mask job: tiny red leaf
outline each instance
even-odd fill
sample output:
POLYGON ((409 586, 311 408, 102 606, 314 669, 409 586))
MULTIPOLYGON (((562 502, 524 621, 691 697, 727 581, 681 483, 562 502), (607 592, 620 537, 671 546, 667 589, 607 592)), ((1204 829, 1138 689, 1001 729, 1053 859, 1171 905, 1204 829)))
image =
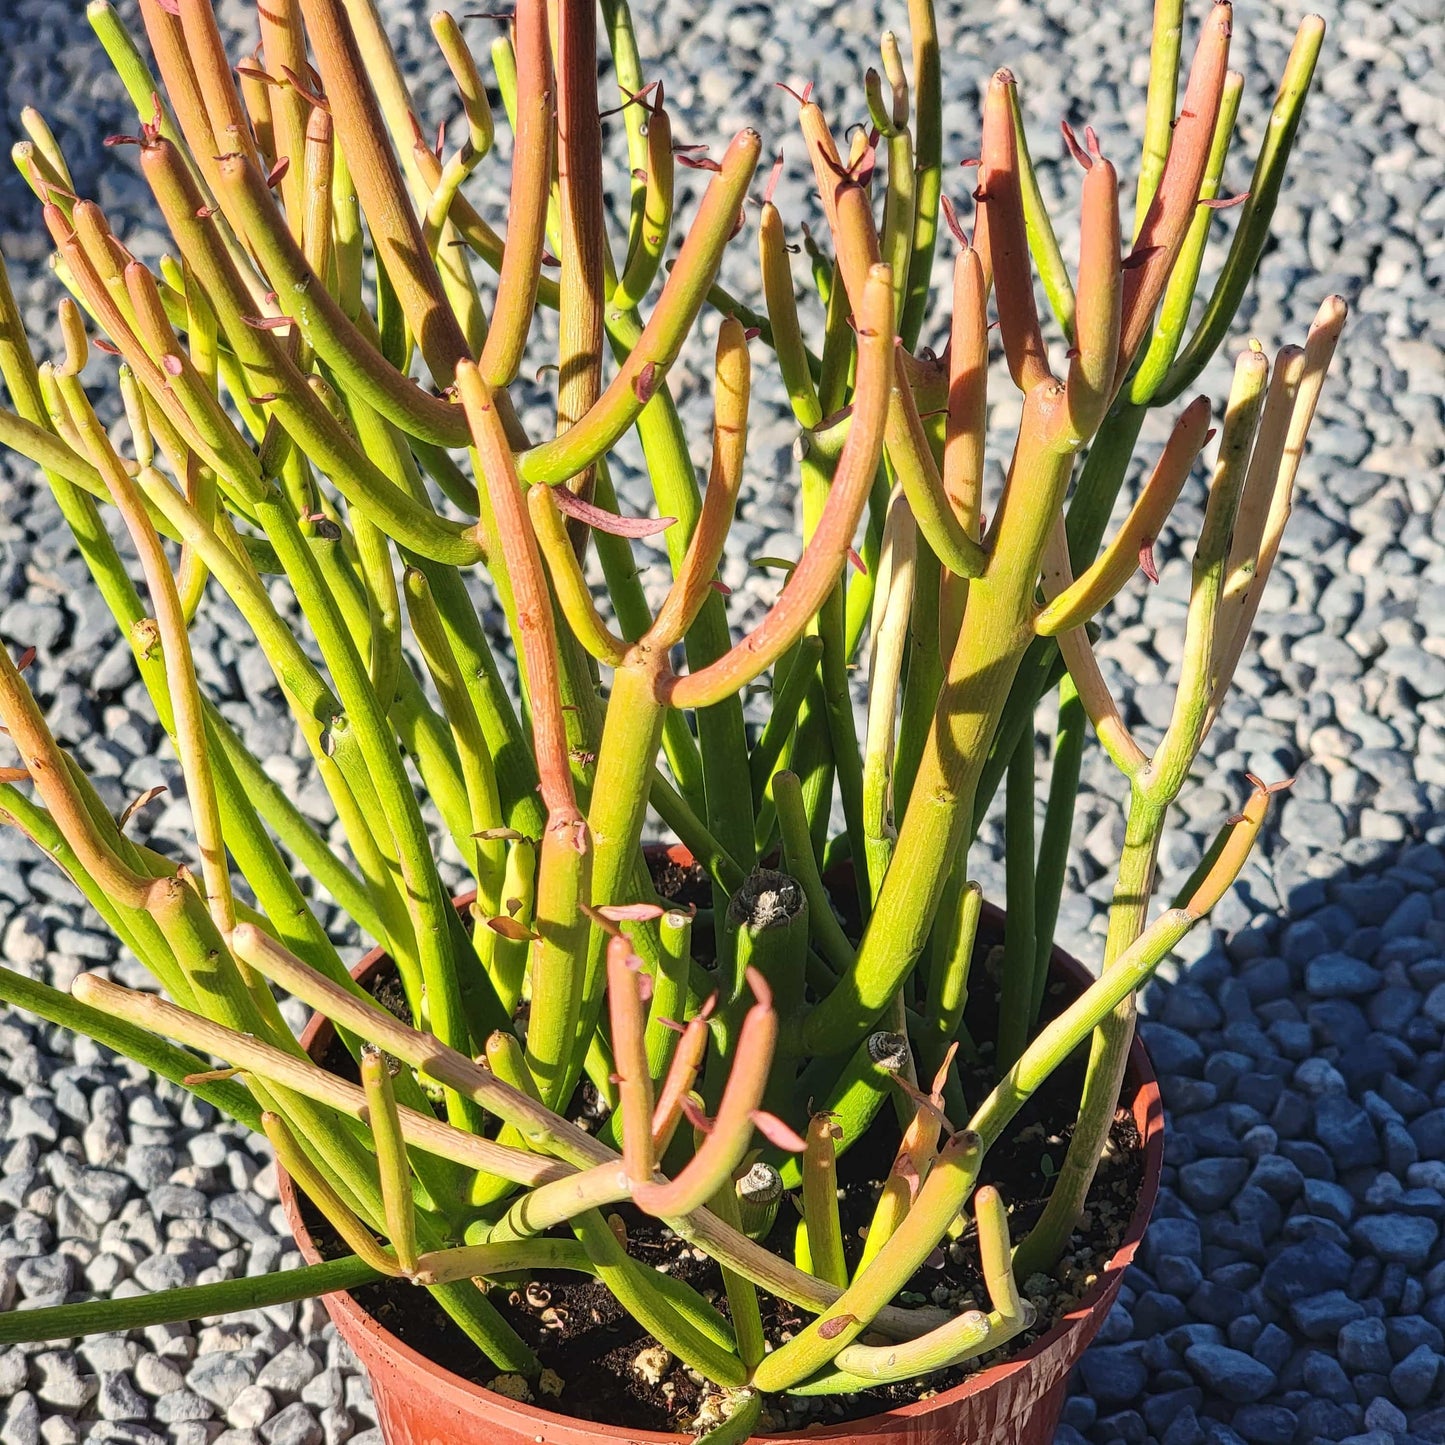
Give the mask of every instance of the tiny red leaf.
POLYGON ((713 1123, 703 1111, 692 1095, 686 1095, 681 1102, 681 1111, 695 1129, 704 1134, 712 1133, 713 1123))
POLYGON ((165 785, 157 785, 145 791, 129 803, 118 818, 117 823, 118 828, 123 831, 128 822, 135 813, 159 796, 167 791, 165 785))
POLYGON ((791 1153, 803 1153, 806 1149, 806 1143, 794 1129, 776 1116, 767 1111, 759 1109, 752 1112, 750 1116, 751 1120, 760 1133, 771 1143, 777 1147, 791 1153))
POLYGON ((664 916, 666 910, 659 904, 643 902, 626 904, 611 904, 599 906, 596 911, 605 918, 613 922, 636 921, 651 921, 664 916))
POLYGON ((642 538, 658 534, 674 524, 676 518, 625 518, 578 498, 564 487, 553 488, 553 495, 558 509, 566 515, 598 531, 617 536, 631 538, 642 538))
POLYGON ((500 936, 512 941, 525 942, 534 940, 537 936, 533 931, 513 918, 505 916, 499 916, 486 920, 487 927, 500 936))

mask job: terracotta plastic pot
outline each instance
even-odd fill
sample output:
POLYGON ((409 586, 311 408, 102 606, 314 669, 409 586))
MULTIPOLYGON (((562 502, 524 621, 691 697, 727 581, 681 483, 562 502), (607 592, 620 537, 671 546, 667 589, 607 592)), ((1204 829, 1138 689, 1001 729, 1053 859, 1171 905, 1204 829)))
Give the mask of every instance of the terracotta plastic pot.
MULTIPOLYGON (((980 1372, 948 1391, 879 1415, 840 1425, 765 1437, 782 1445, 822 1440, 866 1440, 871 1445, 1050 1445, 1066 1395, 1068 1375, 1109 1312, 1146 1228, 1156 1196, 1163 1161, 1164 1125, 1157 1080, 1141 1043, 1135 1039, 1123 1091, 1144 1144, 1144 1178, 1126 1236, 1091 1289, 1070 1314, 1016 1357, 980 1372)), ((324 1296, 324 1307, 370 1377, 379 1424, 388 1445, 589 1445, 600 1440, 630 1445, 689 1445, 692 1436, 609 1426, 554 1413, 502 1397, 439 1367, 384 1329, 345 1292, 324 1296)), ((281 1201, 298 1246, 309 1262, 321 1258, 300 1216, 290 1180, 281 1176, 281 1201)), ((314 1017, 301 1038, 312 1057, 322 1057, 333 1037, 330 1022, 314 1017)), ((1083 988, 1092 978, 1080 963, 1056 949, 1052 963, 1055 973, 1083 988)), ((389 961, 378 949, 353 970, 363 983, 389 961)))

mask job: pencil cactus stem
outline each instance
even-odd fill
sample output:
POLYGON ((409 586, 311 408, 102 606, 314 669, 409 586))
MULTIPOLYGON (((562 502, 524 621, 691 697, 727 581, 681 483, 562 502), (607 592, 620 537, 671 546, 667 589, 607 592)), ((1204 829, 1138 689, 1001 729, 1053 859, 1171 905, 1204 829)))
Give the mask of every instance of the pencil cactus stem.
POLYGON ((1155 312, 1188 233, 1200 192, 1226 80, 1232 25, 1232 6, 1226 1, 1215 5, 1204 23, 1158 185, 1138 230, 1124 275, 1121 332, 1115 387, 1120 386, 1150 333, 1155 312))
MULTIPOLYGON (((604 290, 611 267, 603 206, 601 126, 598 112, 596 6, 562 4, 554 7, 557 78, 556 134, 560 249, 557 432, 561 437, 587 415, 601 392, 604 290)), ((594 488, 590 459, 564 482, 569 489, 590 500, 594 488)), ((579 556, 585 550, 585 532, 577 530, 579 556)))
POLYGON ((235 84, 231 67, 210 0, 177 0, 182 35, 208 117, 214 146, 213 154, 244 153, 255 163, 260 163, 251 128, 235 84))
POLYGON ((830 1114, 818 1113, 810 1121, 806 1138, 807 1146, 802 1165, 803 1209, 813 1273, 842 1289, 848 1282, 848 1272, 844 1254, 837 1195, 838 1190, 834 1141, 839 1131, 830 1114))
POLYGON ((421 390, 413 380, 392 366, 326 289, 323 271, 315 270, 276 210, 260 172, 243 157, 225 157, 217 163, 217 192, 227 200, 238 229, 258 256, 282 305, 315 351, 366 402, 401 429, 424 440, 452 447, 466 443, 466 424, 458 408, 421 390))
POLYGON ((552 169, 553 133, 551 118, 554 85, 545 0, 518 0, 515 17, 517 81, 514 150, 506 246, 502 253, 498 285, 487 338, 478 362, 483 377, 492 388, 507 385, 515 378, 527 340, 536 303, 545 238, 552 169))
MULTIPOLYGON (((147 39, 168 99, 177 119, 176 132, 167 137, 163 126, 162 135, 184 153, 196 179, 207 189, 207 201, 214 172, 214 157, 224 149, 216 144, 206 104, 185 40, 180 17, 157 0, 140 0, 139 7, 147 39)), ((150 119, 151 97, 161 89, 152 82, 149 95, 139 91, 133 78, 127 87, 141 119, 150 119)))
POLYGON ((53 132, 41 112, 31 106, 25 106, 20 113, 21 123, 35 150, 48 168, 65 188, 74 191, 75 185, 66 159, 53 132))
POLYGON ((1153 544, 1171 511, 1207 438, 1211 408, 1207 398, 1199 397, 1181 415, 1161 455, 1128 516, 1101 556, 1084 574, 1051 599, 1037 618, 1036 631, 1042 636, 1051 636, 1082 626, 1117 594, 1138 569, 1141 552, 1153 544))
POLYGON ((667 1075, 680 1035, 668 1025, 675 1023, 685 1014, 688 977, 690 971, 692 918, 689 913, 672 908, 659 919, 660 960, 652 981, 652 995, 648 1002, 646 1041, 649 1074, 656 1083, 667 1075))
POLYGON ((1068 272, 1051 218, 1046 208, 1031 155, 1017 85, 1008 91, 1013 118, 1019 166, 1020 195, 1030 253, 1052 310, 1066 341, 1073 344, 1076 304, 1074 285, 1068 272))
POLYGON ((1154 197, 1170 151, 1182 44, 1184 0, 1154 0, 1149 70, 1142 151, 1137 184, 1133 235, 1137 237, 1154 197))
POLYGON ((1016 83, 1011 72, 1002 69, 993 76, 985 95, 981 160, 978 175, 978 220, 974 241, 983 261, 986 278, 994 288, 1001 337, 1013 380, 1025 394, 1051 373, 1039 323, 1023 209, 1018 144, 1013 118, 1015 103, 1011 95, 1016 83))
MULTIPOLYGON (((1060 651, 1081 704, 1107 754, 1124 775, 1131 779, 1148 764, 1149 759, 1128 728, 1101 669, 1085 629, 1063 629, 1057 633, 1060 651)), ((1069 567, 1067 538, 1060 522, 1046 548, 1043 566, 1044 596, 1059 595, 1071 585, 1072 572, 1069 567)))
POLYGON ((571 1240, 549 1239, 545 1240, 518 1240, 495 1244, 490 1243, 470 1244, 430 1251, 420 1255, 411 1276, 415 1284, 431 1286, 451 1281, 511 1275, 532 1270, 553 1269, 592 1274, 593 1270, 580 1246, 571 1240))
POLYGON ((487 1235, 488 1242, 498 1246, 514 1241, 529 1240, 588 1211, 627 1200, 631 1186, 625 1166, 613 1160, 546 1183, 517 1199, 487 1235))
POLYGON ((868 713, 863 767, 864 787, 864 823, 868 846, 868 877, 872 898, 877 897, 897 833, 893 817, 892 775, 898 695, 904 671, 914 587, 914 567, 917 550, 917 529, 902 492, 895 489, 889 503, 880 551, 878 589, 875 595, 869 661, 868 713))
POLYGON ((881 241, 881 255, 893 267, 895 297, 895 324, 901 327, 906 306, 910 255, 914 237, 917 179, 915 171, 913 141, 908 125, 908 103, 907 84, 896 39, 889 31, 883 36, 882 50, 885 70, 889 72, 892 103, 884 126, 879 127, 886 139, 888 170, 881 241))
POLYGON ((377 254, 389 277, 430 372, 441 386, 451 384, 458 361, 467 355, 466 341, 445 295, 390 141, 369 66, 341 0, 301 0, 301 7, 341 149, 348 155, 352 176, 377 254))
POLYGON ((469 141, 478 161, 490 152, 494 139, 494 124, 489 100, 474 58, 461 33, 460 28, 450 12, 443 10, 432 15, 430 22, 432 33, 446 61, 461 100, 469 131, 469 141))
POLYGON ((566 433, 523 454, 516 465, 524 482, 554 485, 575 476, 608 450, 637 418, 673 364, 703 304, 750 183, 761 145, 757 131, 744 130, 733 140, 708 188, 658 301, 618 372, 590 409, 566 433))
POLYGON ((26 140, 12 144, 10 154, 15 166, 42 204, 54 202, 67 211, 72 203, 71 189, 33 142, 26 140))
POLYGON ((1163 295, 1150 339, 1123 392, 1131 404, 1155 401, 1184 340, 1215 212, 1207 203, 1218 197, 1243 93, 1243 75, 1232 70, 1227 74, 1195 214, 1163 295))
POLYGON ((792 651, 775 665, 772 680, 772 711, 749 757, 749 765, 755 813, 758 819, 758 844, 761 851, 776 821, 775 805, 770 807, 773 780, 780 761, 791 745, 804 701, 816 678, 823 650, 823 640, 815 634, 806 634, 792 651))
POLYGON ((750 971, 749 982, 759 1000, 749 1009, 740 1030, 729 1075, 712 1128, 687 1165, 667 1184, 633 1184, 633 1201, 648 1214, 667 1216, 690 1213, 704 1205, 730 1177, 746 1152, 753 1135, 753 1115, 761 1105, 777 1040, 778 1022, 765 985, 758 974, 750 971))
POLYGON ((409 1274, 415 1269, 417 1258, 416 1220, 405 1142, 387 1060, 379 1049, 363 1048, 360 1061, 360 1072, 367 1103, 367 1117, 376 1151, 387 1235, 401 1271, 409 1274))
POLYGON ((956 257, 953 280, 953 306, 950 335, 947 411, 942 474, 943 490, 959 522, 968 536, 977 541, 981 535, 980 519, 987 409, 988 336, 987 286, 982 259, 975 247, 965 246, 956 257))
POLYGON ((1193 561, 1190 600, 1186 622, 1180 678, 1170 722, 1150 764, 1138 781, 1154 797, 1172 798, 1189 769, 1202 740, 1217 669, 1220 639, 1218 625, 1231 537, 1264 402, 1269 368, 1267 357, 1252 345, 1241 354, 1236 366, 1204 518, 1193 561))
POLYGON ((117 902, 131 908, 150 908, 175 885, 175 880, 154 879, 138 873, 122 862, 108 845, 75 790, 66 766, 65 756, 55 742, 7 649, 0 648, 0 717, 42 801, 85 870, 117 902))
MULTIPOLYGON (((501 910, 506 853, 503 840, 477 836, 502 829, 504 823, 494 761, 439 609, 425 574, 418 568, 408 566, 403 575, 403 588, 413 633, 438 694, 456 746, 468 805, 468 819, 476 853, 468 859, 478 883, 479 902, 489 916, 501 910)), ((389 552, 384 560, 389 573, 389 552)))
POLYGON ((1109 161, 1096 155, 1084 179, 1080 232, 1080 256, 1073 352, 1067 373, 1068 403, 1072 426, 1080 441, 1089 439, 1097 429, 1112 398, 1119 345, 1122 310, 1122 272, 1120 262, 1119 192, 1117 173, 1109 161))
POLYGON ((282 1166, 346 1244, 358 1258, 381 1274, 395 1276, 403 1272, 398 1260, 379 1245, 368 1227, 354 1214, 300 1145, 284 1120, 277 1114, 267 1111, 262 1116, 263 1129, 282 1166))
POLYGON ((608 1001, 610 1011, 612 1051, 619 1079, 623 1162, 627 1180, 633 1184, 651 1181, 654 1165, 652 1130, 654 1098, 646 1047, 646 1020, 636 975, 630 941, 621 932, 608 941, 607 956, 608 1001))
POLYGON ((771 1233, 779 1205, 784 1193, 783 1181, 778 1171, 766 1162, 759 1161, 737 1180, 735 1186, 739 1211, 738 1227, 751 1238, 757 1240, 764 1239, 771 1233))
POLYGON ((708 596, 730 529, 743 476, 751 382, 747 340, 742 325, 732 318, 725 318, 719 330, 715 361, 713 449, 711 467, 699 518, 672 586, 645 640, 647 646, 661 651, 670 648, 687 633, 708 596))
POLYGON ((907 7, 913 69, 912 86, 914 109, 913 134, 917 180, 915 188, 913 234, 910 250, 906 303, 899 333, 906 348, 914 349, 927 311, 942 189, 942 92, 940 52, 933 0, 910 0, 907 7))
MULTIPOLYGON (((302 162, 309 149, 312 126, 317 115, 326 116, 326 111, 310 107, 294 85, 267 86, 263 80, 261 87, 267 91, 273 130, 273 160, 287 159, 289 164, 279 183, 284 212, 292 234, 298 241, 315 233, 308 212, 308 182, 302 162)), ((262 51, 268 75, 279 78, 286 75, 305 76, 307 69, 306 42, 298 0, 272 0, 256 7, 262 51)))
POLYGON ((788 874, 800 884, 807 898, 810 927, 814 941, 836 971, 844 976, 852 968, 854 951, 834 913, 828 893, 820 874, 810 837, 801 784, 798 776, 789 770, 774 774, 773 783, 785 864, 788 874))
POLYGON ((675 707, 707 706, 735 693, 772 664, 796 642, 840 576, 880 457, 892 376, 894 356, 891 304, 891 275, 886 265, 871 269, 858 316, 859 358, 852 424, 835 472, 822 518, 798 565, 791 573, 777 602, 756 629, 723 657, 699 671, 663 684, 668 701, 675 707))
POLYGON ((1242 209, 1228 255, 1196 329, 1156 393, 1159 403, 1170 401, 1192 385, 1224 337, 1263 252, 1293 144, 1299 128, 1324 37, 1325 21, 1317 15, 1307 15, 1300 25, 1284 71, 1252 175, 1248 197, 1242 209))
POLYGON ((800 426, 811 428, 818 426, 823 417, 799 322, 792 271, 779 210, 771 201, 765 201, 760 212, 759 231, 760 267, 765 304, 772 331, 774 348, 784 386, 787 391, 794 415, 800 426))
POLYGON ((660 1157, 666 1151, 683 1116, 685 1102, 690 1096, 708 1046, 709 1034, 708 1017, 711 1009, 706 1009, 687 1023, 677 1041, 658 1091, 651 1127, 654 1154, 660 1157))
POLYGON ((546 562, 561 610, 576 638, 591 656, 612 667, 620 666, 628 652, 628 644, 614 635, 598 612, 568 532, 566 521, 549 487, 537 483, 528 490, 527 507, 541 553, 546 562))
POLYGON ((117 369, 117 377, 136 461, 142 469, 152 466, 155 459, 154 440, 148 421, 144 393, 135 378, 134 373, 128 365, 122 363, 117 369))
MULTIPOLYGON (((1308 432, 1349 310, 1341 297, 1332 296, 1323 301, 1308 335, 1288 423, 1269 494, 1268 512, 1253 553, 1255 559, 1246 584, 1240 575, 1232 591, 1226 582, 1217 659, 1217 680, 1210 702, 1209 723, 1217 714, 1220 702, 1242 654, 1279 548, 1291 505, 1293 488, 1304 453, 1308 432)), ((1277 433, 1256 441, 1257 452, 1265 441, 1267 448, 1260 452, 1262 472, 1268 477, 1277 433)), ((1231 578, 1245 569, 1243 556, 1237 566, 1231 549, 1230 568, 1231 578)), ((1284 369, 1292 373, 1295 365, 1290 355, 1283 356, 1284 369)), ((1250 530, 1256 509, 1251 498, 1250 530)), ((1239 534, 1242 547, 1249 533, 1239 534)))
POLYGON ((976 1225, 982 1272, 994 1309, 1006 1324, 1020 1328, 1033 1317, 1033 1307, 1021 1298, 1014 1274, 1007 1213, 1002 1197, 993 1185, 981 1185, 975 1193, 972 1204, 976 1225))
POLYGON ((561 660, 543 562, 518 481, 514 461, 492 393, 474 364, 465 361, 457 369, 457 386, 473 437, 480 475, 485 480, 512 589, 519 651, 531 700, 534 749, 547 820, 541 846, 535 925, 542 938, 534 968, 532 1028, 529 1032, 528 1060, 549 1103, 559 1103, 573 1050, 583 982, 575 963, 590 927, 577 905, 584 900, 591 866, 587 827, 574 793, 566 721, 563 713, 561 660))
POLYGON ((648 108, 646 144, 646 173, 642 184, 640 221, 610 305, 625 310, 635 308, 646 295, 658 273, 670 234, 673 218, 675 167, 670 119, 662 106, 660 90, 657 101, 648 108))
POLYGON ((982 1153, 978 1136, 966 1131, 953 1136, 941 1152, 905 1222, 880 1251, 871 1265, 816 1320, 766 1357, 754 1371, 754 1385, 768 1391, 783 1389, 804 1380, 826 1365, 870 1325, 881 1306, 891 1299, 931 1252, 972 1190, 982 1153))
POLYGON ((70 374, 59 378, 63 398, 97 468, 109 488, 141 559, 156 616, 175 716, 175 735, 201 857, 204 894, 215 925, 224 938, 234 928, 236 917, 222 823, 187 624, 168 559, 144 509, 136 489, 84 395, 77 376, 70 374))

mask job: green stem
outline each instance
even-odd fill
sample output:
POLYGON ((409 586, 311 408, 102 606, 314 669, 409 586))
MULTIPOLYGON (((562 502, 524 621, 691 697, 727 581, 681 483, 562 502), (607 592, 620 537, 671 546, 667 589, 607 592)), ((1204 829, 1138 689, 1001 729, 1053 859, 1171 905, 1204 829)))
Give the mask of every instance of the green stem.
POLYGON ((1007 1069, 1021 1054, 1030 1032, 1036 950, 1035 923, 1035 878, 1036 862, 1034 808, 1036 779, 1033 730, 1027 728, 1015 748, 1007 773, 1005 827, 1007 904, 998 1044, 998 1068, 1007 1069))
POLYGON ((0 1315, 0 1345, 71 1339, 75 1337, 142 1329, 155 1325, 191 1321, 219 1315, 249 1311, 328 1294, 351 1290, 381 1279, 379 1272, 353 1256, 260 1276, 238 1278, 199 1286, 180 1287, 129 1298, 85 1302, 0 1315))
POLYGON ((1038 860, 1035 891, 1035 932, 1036 950, 1030 1031, 1036 1025, 1048 974, 1063 887, 1065 883, 1087 723, 1084 710, 1071 679, 1066 677, 1061 684, 1051 778, 1038 860))
POLYGON ((795 773, 783 772, 774 776, 774 791, 783 843, 784 859, 788 873, 800 883, 807 898, 810 933, 820 951, 839 973, 846 975, 854 964, 854 950, 835 914, 828 893, 818 869, 800 783, 795 773))

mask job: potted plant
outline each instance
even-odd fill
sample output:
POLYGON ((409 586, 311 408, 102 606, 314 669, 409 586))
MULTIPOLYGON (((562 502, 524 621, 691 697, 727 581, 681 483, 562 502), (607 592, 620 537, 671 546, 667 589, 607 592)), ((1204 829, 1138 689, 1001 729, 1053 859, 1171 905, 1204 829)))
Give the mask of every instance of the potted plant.
POLYGON ((195 857, 170 859, 132 841, 49 731, 16 657, 0 652, 0 717, 18 757, 0 782, 0 811, 60 864, 170 999, 82 975, 69 996, 0 970, 0 999, 90 1035, 267 1134, 284 1166, 306 1268, 135 1299, 46 1308, 0 1320, 0 1340, 51 1338, 322 1294, 370 1369, 392 1440, 487 1431, 504 1439, 642 1438, 650 1422, 727 1441, 770 1432, 1048 1439, 1068 1368, 1101 1320, 1146 1218, 1161 1154, 1157 1100, 1132 1034, 1135 992, 1237 876, 1278 784, 1259 782, 1173 906, 1148 920, 1159 839, 1251 631, 1345 308, 1331 298, 1303 346, 1238 357, 1198 536, 1174 716, 1152 751, 1132 735, 1092 656, 1091 621, 1140 567, 1211 434, 1207 400, 1186 405, 1113 539, 1102 540, 1147 411, 1180 398, 1220 344, 1263 247, 1324 28, 1301 25, 1245 198, 1219 195, 1243 84, 1228 68, 1230 6, 1203 15, 1180 99, 1181 4, 1158 0, 1132 242, 1121 237, 1119 178, 1091 132, 1063 137, 1084 171, 1077 267, 1067 267, 1034 178, 1011 74, 989 82, 971 206, 953 204, 941 149, 941 56, 928 0, 909 4, 912 62, 890 33, 863 90, 868 120, 842 144, 810 94, 797 98, 823 226, 790 232, 767 181, 757 226, 763 304, 755 311, 716 284, 725 246, 744 229, 763 141, 744 129, 717 159, 673 140, 662 86, 644 76, 624 0, 600 7, 631 181, 626 236, 608 233, 597 12, 587 0, 519 0, 490 51, 513 139, 505 240, 463 194, 495 139, 488 87, 450 14, 431 21, 468 121, 456 150, 424 141, 400 69, 368 0, 267 0, 257 56, 232 67, 208 0, 140 0, 155 74, 107 0, 88 13, 140 116, 132 142, 175 246, 156 272, 126 251, 34 112, 18 155, 55 244, 62 351, 36 367, 7 284, 0 287, 1 441, 42 467, 179 756, 195 830, 195 857), (735 637, 718 574, 743 481, 754 354, 776 364, 797 424, 802 546, 764 617, 735 637), (224 599, 251 628, 334 805, 338 828, 320 832, 271 779, 198 685, 189 623, 224 599), (1120 770, 1130 810, 1099 977, 1055 957, 1053 943, 1086 719, 1120 770), (716 312, 714 421, 707 486, 699 487, 667 374, 716 312), (967 864, 974 831, 1002 782, 1007 836, 1006 913, 986 913, 967 864), (1022 394, 1005 485, 984 495, 989 400, 1022 394), (1190 312, 1215 209, 1243 201, 1221 275, 1191 331, 1190 312), (659 516, 621 516, 610 466, 634 432, 659 516), (82 384, 92 341, 118 364, 126 427, 103 427, 82 384), (1042 836, 1035 839, 1036 707, 1057 686, 1058 725, 1042 836), (353 979, 311 906, 322 893, 378 948, 353 979), (556 361, 555 435, 539 435, 517 378, 540 358, 556 361), (811 348, 800 317, 788 235, 802 235, 824 323, 811 348), (472 588, 480 580, 505 617, 521 685, 510 693, 472 588), (640 586, 634 543, 660 534, 673 575, 659 606, 640 586), (709 173, 674 257, 670 253, 679 166, 709 173), (460 853, 473 891, 455 906, 441 878, 438 833, 460 853), (928 320, 935 252, 954 249, 947 319, 928 320), (318 1013, 299 1044, 277 1010, 278 986, 318 1013), (144 575, 137 588, 104 522, 113 505, 144 575), (867 664, 867 722, 860 743, 848 670, 867 664), (770 687, 760 728, 742 705, 756 683, 770 687), (687 851, 645 852, 659 830, 687 851), (991 367, 990 304, 1004 360, 991 367))

